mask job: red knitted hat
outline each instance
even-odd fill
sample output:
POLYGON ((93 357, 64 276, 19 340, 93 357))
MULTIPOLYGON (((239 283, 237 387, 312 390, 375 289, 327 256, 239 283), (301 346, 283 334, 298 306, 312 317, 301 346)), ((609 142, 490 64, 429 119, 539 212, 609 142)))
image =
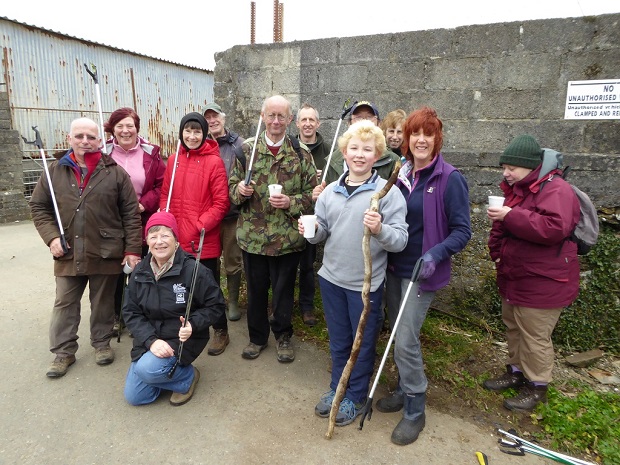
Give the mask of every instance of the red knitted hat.
POLYGON ((149 219, 146 224, 145 229, 145 236, 147 235, 150 228, 154 226, 165 226, 171 229, 177 240, 179 239, 179 232, 177 222, 175 218, 171 213, 165 211, 161 211, 153 214, 149 219))

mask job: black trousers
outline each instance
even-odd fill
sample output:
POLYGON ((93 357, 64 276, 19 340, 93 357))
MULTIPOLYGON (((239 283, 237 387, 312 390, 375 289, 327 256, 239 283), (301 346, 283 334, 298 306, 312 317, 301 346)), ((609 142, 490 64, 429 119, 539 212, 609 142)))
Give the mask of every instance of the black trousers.
POLYGON ((268 343, 270 328, 277 340, 283 334, 291 336, 293 332, 292 321, 292 312, 294 301, 294 288, 301 252, 295 252, 279 256, 270 256, 253 254, 243 251, 243 258, 248 291, 248 303, 247 320, 250 342, 261 345, 268 343), (268 314, 269 292, 270 288, 272 292, 272 302, 273 316, 270 321, 268 314))
MULTIPOLYGON (((214 277, 216 283, 220 286, 220 277, 219 258, 210 258, 206 259, 201 259, 199 262, 211 271, 214 277)), ((227 319, 225 311, 220 318, 213 325, 213 330, 226 330, 226 332, 228 328, 227 323, 227 319)))
POLYGON ((316 256, 316 245, 306 242, 306 248, 300 253, 299 276, 299 306, 302 314, 305 312, 314 310, 315 282, 314 263, 316 256))

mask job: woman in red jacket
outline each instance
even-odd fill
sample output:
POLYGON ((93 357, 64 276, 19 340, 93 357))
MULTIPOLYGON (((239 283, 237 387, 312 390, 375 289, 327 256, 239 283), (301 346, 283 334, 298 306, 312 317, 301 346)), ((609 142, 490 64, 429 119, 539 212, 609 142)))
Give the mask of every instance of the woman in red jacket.
MULTIPOLYGON (((220 225, 230 206, 228 195, 228 180, 224 164, 220 156, 217 142, 208 138, 208 125, 203 115, 194 111, 184 116, 181 121, 179 136, 181 143, 178 155, 169 156, 161 192, 160 203, 160 210, 164 211, 169 203, 168 211, 174 215, 179 227, 179 244, 186 252, 193 254, 198 246, 201 229, 205 228, 205 236, 200 260, 212 273, 219 286, 220 280, 218 262, 221 253, 220 232, 220 225)), ((214 335, 207 350, 210 355, 218 355, 223 352, 229 342, 228 330, 226 316, 213 325, 214 335)))
POLYGON ((560 177, 559 169, 541 174, 542 150, 533 136, 520 135, 511 142, 500 157, 504 179, 500 185, 505 197, 504 206, 488 208, 487 215, 493 222, 488 244, 491 258, 496 264, 498 289, 502 299, 502 317, 507 329, 506 336, 508 348, 507 372, 501 376, 485 381, 483 385, 487 390, 502 391, 509 388, 519 389, 519 394, 515 397, 504 400, 504 406, 510 410, 529 411, 546 400, 547 386, 552 379, 554 352, 551 335, 563 308, 574 301, 579 291, 579 266, 576 244, 568 239, 579 221, 580 211, 579 202, 570 185, 560 177))

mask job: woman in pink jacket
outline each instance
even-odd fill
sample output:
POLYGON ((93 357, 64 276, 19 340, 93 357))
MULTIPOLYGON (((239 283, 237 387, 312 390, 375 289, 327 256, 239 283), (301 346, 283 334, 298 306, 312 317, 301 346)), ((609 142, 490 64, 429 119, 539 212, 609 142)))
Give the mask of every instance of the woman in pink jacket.
POLYGON ((513 387, 519 390, 519 395, 503 401, 507 409, 518 411, 530 411, 542 402, 546 402, 547 385, 552 379, 554 352, 551 335, 563 308, 574 301, 579 291, 579 266, 576 244, 569 239, 580 218, 579 202, 570 185, 560 177, 559 169, 541 174, 542 150, 533 136, 520 135, 511 142, 500 157, 504 179, 500 185, 505 197, 503 206, 488 208, 487 215, 493 222, 488 244, 491 257, 496 264, 498 289, 502 299, 502 317, 507 329, 506 336, 508 348, 507 372, 482 384, 487 389, 499 392, 513 387))
MULTIPOLYGON (((173 155, 169 157, 162 187, 160 201, 160 210, 165 211, 170 195, 169 212, 173 214, 178 224, 180 245, 187 253, 194 254, 199 245, 201 228, 206 230, 200 260, 212 273, 219 286, 220 280, 218 262, 221 253, 220 232, 220 225, 230 206, 228 195, 228 180, 224 164, 219 154, 218 142, 207 138, 208 125, 203 115, 195 111, 184 116, 181 121, 179 136, 181 143, 178 155, 173 155), (174 183, 172 177, 174 171, 174 183)), ((218 355, 223 352, 229 341, 226 315, 213 325, 214 335, 210 342, 208 355, 218 355)))

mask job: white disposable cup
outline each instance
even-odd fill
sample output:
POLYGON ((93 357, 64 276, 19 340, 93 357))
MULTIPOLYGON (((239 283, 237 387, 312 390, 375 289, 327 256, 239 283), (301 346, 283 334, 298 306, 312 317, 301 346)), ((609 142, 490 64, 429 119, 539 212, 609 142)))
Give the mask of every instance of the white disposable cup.
POLYGON ((282 191, 282 185, 276 184, 270 184, 268 187, 270 196, 276 194, 280 194, 282 191))
POLYGON ((126 262, 123 268, 123 272, 128 275, 132 273, 133 269, 130 266, 128 262, 126 262))
POLYGON ((317 219, 316 215, 301 215, 301 219, 304 229, 304 235, 303 233, 304 238, 313 238, 315 235, 316 223, 316 219, 317 219))
POLYGON ((489 208, 500 207, 502 207, 504 203, 504 197, 498 196, 489 196, 488 199, 489 208))

